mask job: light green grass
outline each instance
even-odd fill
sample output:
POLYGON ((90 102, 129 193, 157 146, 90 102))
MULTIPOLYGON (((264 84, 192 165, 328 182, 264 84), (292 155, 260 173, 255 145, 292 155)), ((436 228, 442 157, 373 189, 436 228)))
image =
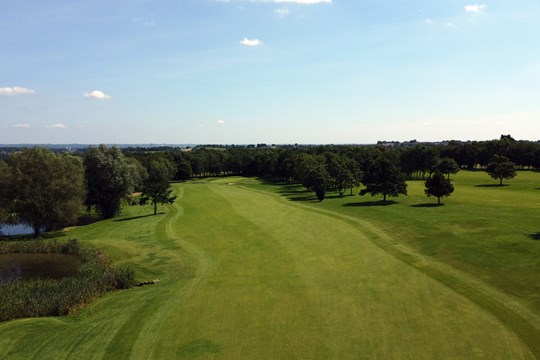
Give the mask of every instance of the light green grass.
MULTIPOLYGON (((535 303, 525 295, 512 296, 501 287, 484 283, 481 268, 469 271, 458 256, 438 256, 435 245, 422 247, 419 224, 428 224, 433 211, 450 211, 451 206, 467 208, 467 202, 452 205, 461 195, 446 200, 447 206, 439 208, 413 208, 404 203, 383 207, 342 206, 348 202, 369 201, 358 196, 341 199, 330 199, 321 204, 287 199, 306 195, 293 188, 263 185, 253 180, 228 179, 174 185, 179 200, 158 216, 141 217, 151 212, 150 208, 130 207, 119 221, 110 220, 71 230, 66 236, 75 236, 90 245, 105 248, 117 261, 133 264, 141 279, 162 279, 159 284, 108 295, 75 315, 65 318, 26 319, 0 324, 0 358, 15 359, 103 358, 221 359, 534 359, 527 339, 498 314, 498 304, 507 299, 511 322, 517 316, 537 330, 535 303), (488 302, 496 304, 495 308, 481 305, 488 302)), ((523 200, 530 199, 531 191, 523 188, 523 200)), ((415 202, 414 185, 409 189, 413 195, 405 201, 415 202)), ((437 225, 432 223, 426 231, 436 233, 437 225)), ((482 191, 495 190, 491 188, 474 188, 482 191)), ((533 261, 532 273, 538 272, 533 261)), ((512 186, 496 191, 508 191, 512 186)))

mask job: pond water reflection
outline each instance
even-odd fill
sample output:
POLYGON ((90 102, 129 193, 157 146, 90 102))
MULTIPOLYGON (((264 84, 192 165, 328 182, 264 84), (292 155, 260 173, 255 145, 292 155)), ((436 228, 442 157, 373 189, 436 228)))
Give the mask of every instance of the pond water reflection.
POLYGON ((27 225, 19 224, 15 224, 17 225, 0 225, 0 236, 22 235, 33 234, 33 228, 27 225))
POLYGON ((63 254, 0 254, 0 282, 10 280, 19 279, 24 280, 36 278, 47 278, 58 279, 69 276, 75 275, 81 267, 81 261, 74 256, 63 254))

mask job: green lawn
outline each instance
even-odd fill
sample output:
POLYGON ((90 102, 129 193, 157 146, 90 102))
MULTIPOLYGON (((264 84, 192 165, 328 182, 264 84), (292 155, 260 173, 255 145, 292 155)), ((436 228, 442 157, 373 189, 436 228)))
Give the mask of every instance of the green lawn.
POLYGON ((380 206, 375 199, 356 196, 315 201, 299 187, 263 183, 253 179, 225 178, 173 185, 179 200, 154 218, 151 207, 128 207, 120 218, 70 230, 64 237, 76 237, 90 245, 106 249, 117 261, 132 264, 141 280, 160 279, 159 284, 110 294, 74 315, 63 318, 24 319, 0 324, 0 359, 126 358, 207 359, 532 359, 539 356, 540 241, 534 238, 540 231, 540 174, 522 173, 506 187, 475 187, 494 182, 482 173, 459 173, 455 178, 456 193, 441 208, 422 205, 437 202, 424 196, 422 182, 409 183, 409 197, 400 197, 394 205, 380 206))

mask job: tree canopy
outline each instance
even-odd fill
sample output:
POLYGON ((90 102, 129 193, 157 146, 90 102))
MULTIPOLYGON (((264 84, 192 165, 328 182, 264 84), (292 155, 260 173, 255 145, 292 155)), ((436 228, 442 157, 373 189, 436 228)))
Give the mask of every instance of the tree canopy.
POLYGON ((115 216, 120 212, 121 200, 133 191, 136 168, 128 162, 119 148, 115 147, 108 148, 104 144, 97 147, 90 147, 84 156, 85 174, 88 189, 85 203, 88 209, 95 207, 100 214, 107 219, 115 216))
POLYGON ((509 180, 516 176, 516 168, 514 163, 510 161, 507 157, 504 156, 494 155, 491 161, 486 168, 486 172, 494 179, 500 180, 499 186, 500 185, 502 186, 503 179, 509 180))
POLYGON ((360 195, 370 194, 374 196, 379 194, 383 195, 383 201, 386 202, 387 195, 396 197, 400 194, 407 195, 407 186, 404 175, 400 170, 397 158, 393 157, 392 154, 382 153, 375 158, 370 160, 362 177, 362 182, 366 187, 360 191, 360 195))
POLYGON ((171 196, 172 190, 169 190, 170 182, 174 175, 174 166, 166 159, 151 160, 147 168, 148 176, 144 182, 143 193, 143 197, 150 199, 154 207, 154 215, 157 215, 157 204, 162 204, 173 203, 177 196, 171 196))
POLYGON ((425 185, 425 193, 428 197, 433 196, 437 197, 438 204, 441 205, 441 200, 440 202, 441 197, 446 197, 453 193, 454 189, 453 185, 449 179, 445 178, 441 171, 437 170, 432 175, 429 179, 426 180, 425 185))
POLYGON ((2 190, 0 194, 0 202, 7 213, 15 218, 11 221, 30 225, 34 230, 34 236, 39 238, 42 228, 52 229, 73 223, 81 213, 84 196, 84 172, 82 164, 79 158, 64 154, 56 154, 44 148, 36 147, 27 149, 11 154, 7 160, 7 166, 0 164, 2 174, 0 178, 2 190))

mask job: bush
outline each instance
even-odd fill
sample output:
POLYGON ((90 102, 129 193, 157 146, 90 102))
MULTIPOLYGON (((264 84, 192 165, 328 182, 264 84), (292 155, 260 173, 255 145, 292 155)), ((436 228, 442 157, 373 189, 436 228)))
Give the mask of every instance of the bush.
POLYGON ((132 287, 135 283, 134 271, 128 266, 119 267, 114 265, 106 254, 98 250, 88 249, 81 246, 77 240, 73 239, 63 243, 52 241, 48 242, 40 241, 8 242, 0 242, 0 253, 57 253, 70 254, 78 257, 83 263, 78 274, 73 277, 67 277, 60 280, 46 279, 38 279, 26 281, 17 280, 0 283, 0 321, 5 321, 17 318, 28 317, 66 315, 82 307, 107 292, 119 289, 126 289, 132 287))

